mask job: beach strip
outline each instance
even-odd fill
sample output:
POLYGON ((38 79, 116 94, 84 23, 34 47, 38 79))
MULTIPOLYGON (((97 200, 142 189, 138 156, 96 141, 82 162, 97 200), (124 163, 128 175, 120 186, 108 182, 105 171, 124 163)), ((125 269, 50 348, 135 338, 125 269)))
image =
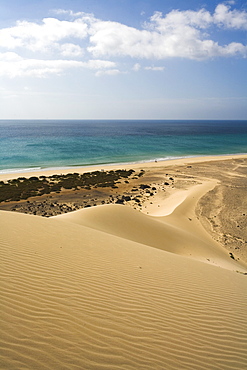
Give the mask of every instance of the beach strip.
POLYGON ((202 156, 194 157, 186 157, 175 159, 171 159, 159 161, 136 162, 130 163, 108 164, 95 165, 87 166, 77 166, 62 168, 39 169, 35 170, 28 169, 28 170, 22 172, 21 170, 8 172, 6 169, 6 173, 0 173, 0 181, 5 181, 10 179, 14 179, 19 177, 23 177, 42 176, 42 175, 49 176, 56 174, 66 174, 75 172, 80 173, 96 171, 104 169, 105 170, 130 169, 138 170, 144 168, 149 168, 162 167, 177 165, 183 165, 204 162, 235 159, 247 158, 247 154, 231 154, 227 155, 202 156))

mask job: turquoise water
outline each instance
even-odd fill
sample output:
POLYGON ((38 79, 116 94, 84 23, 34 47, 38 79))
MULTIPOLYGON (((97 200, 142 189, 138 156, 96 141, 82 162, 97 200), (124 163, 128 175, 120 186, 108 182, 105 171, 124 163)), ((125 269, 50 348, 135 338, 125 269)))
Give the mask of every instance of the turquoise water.
POLYGON ((87 120, 76 121, 72 120, 53 120, 49 121, 35 120, 1 120, 0 125, 0 169, 1 173, 13 170, 25 170, 37 168, 52 168, 102 164, 146 161, 195 156, 247 153, 247 121, 159 121, 145 120, 141 121, 131 120, 126 121, 120 120, 101 121, 87 120))

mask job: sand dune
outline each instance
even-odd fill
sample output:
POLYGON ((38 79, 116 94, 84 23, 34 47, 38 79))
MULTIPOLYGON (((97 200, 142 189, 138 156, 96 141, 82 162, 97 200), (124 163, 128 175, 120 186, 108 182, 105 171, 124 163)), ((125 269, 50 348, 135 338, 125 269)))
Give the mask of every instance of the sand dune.
POLYGON ((5 211, 0 211, 0 255, 1 266, 0 307, 0 369, 187 369, 246 369, 247 359, 247 270, 244 264, 230 258, 229 253, 207 233, 199 221, 195 209, 201 196, 215 187, 217 180, 204 178, 192 186, 171 189, 171 197, 166 199, 157 193, 152 203, 146 204, 143 210, 146 214, 123 205, 104 205, 85 209, 50 218, 5 211))
POLYGON ((61 218, 46 219, 41 217, 0 211, 1 230, 0 235, 1 265, 1 344, 0 367, 4 369, 152 369, 244 369, 247 362, 247 316, 246 312, 247 298, 246 294, 247 280, 244 275, 204 263, 164 250, 144 245, 140 228, 142 223, 142 233, 155 228, 155 241, 158 245, 158 235, 164 226, 165 233, 171 242, 179 242, 171 235, 172 227, 124 206, 98 207, 67 216, 67 221, 61 218), (76 223, 74 217, 85 220, 88 215, 88 226, 76 223), (105 231, 96 230, 89 227, 93 215, 95 225, 105 231), (134 221, 136 226, 136 234, 130 226, 134 221), (98 221, 95 215, 90 211, 97 211, 98 221), (116 230, 117 237, 110 228, 116 230))
MULTIPOLYGON (((179 197, 174 197, 173 206, 168 201, 168 210, 173 209, 172 213, 165 217, 155 217, 146 215, 130 208, 119 205, 106 205, 84 209, 54 217, 51 219, 66 221, 85 226, 116 236, 169 252, 174 253, 219 266, 233 270, 237 270, 246 271, 246 267, 239 265, 241 264, 230 258, 228 252, 208 235, 200 224, 195 215, 195 206, 200 196, 216 184, 211 182, 207 182, 190 188, 187 192, 183 191, 183 201, 179 197), (175 202, 179 203, 176 206, 175 202)), ((159 207, 159 214, 163 214, 167 213, 166 199, 164 204, 159 207)))

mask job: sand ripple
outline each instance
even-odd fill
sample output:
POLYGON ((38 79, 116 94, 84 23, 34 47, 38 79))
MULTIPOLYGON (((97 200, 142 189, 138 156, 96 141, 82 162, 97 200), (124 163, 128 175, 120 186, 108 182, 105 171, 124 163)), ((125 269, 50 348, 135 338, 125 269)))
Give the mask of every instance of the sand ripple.
POLYGON ((6 212, 0 212, 1 291, 0 364, 1 369, 198 369, 245 369, 247 361, 247 281, 246 276, 142 244, 134 241, 76 224, 56 219, 44 219, 39 217, 6 212))

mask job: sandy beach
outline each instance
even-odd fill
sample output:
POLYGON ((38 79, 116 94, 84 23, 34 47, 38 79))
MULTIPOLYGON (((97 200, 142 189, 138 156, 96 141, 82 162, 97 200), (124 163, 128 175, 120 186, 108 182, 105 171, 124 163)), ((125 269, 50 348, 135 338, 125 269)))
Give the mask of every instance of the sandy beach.
POLYGON ((68 169, 0 175, 0 181, 6 182, 17 178, 46 176, 47 186, 56 181, 48 176, 61 175, 75 172, 79 175, 93 171, 101 171, 134 170, 114 181, 114 186, 101 186, 98 182, 90 187, 78 186, 16 201, 10 200, 0 202, 1 300, 0 369, 212 369, 245 369, 247 360, 247 155, 188 158, 169 161, 68 169))

